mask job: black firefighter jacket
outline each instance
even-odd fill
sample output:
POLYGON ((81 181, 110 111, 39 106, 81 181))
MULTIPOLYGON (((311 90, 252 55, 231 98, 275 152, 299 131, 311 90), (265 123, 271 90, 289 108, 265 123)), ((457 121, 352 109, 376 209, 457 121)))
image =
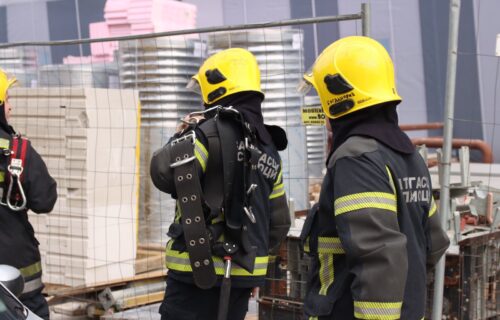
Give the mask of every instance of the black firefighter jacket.
POLYGON ((434 265, 448 247, 449 239, 441 228, 432 192, 430 176, 423 158, 416 152, 407 155, 396 152, 371 138, 352 136, 336 150, 329 161, 326 175, 323 182, 317 213, 309 217, 313 223, 307 223, 305 250, 311 253, 313 264, 304 309, 310 319, 392 319, 419 320, 424 318, 426 294, 426 265, 434 265))
MULTIPOLYGON (((249 183, 259 185, 254 191, 250 204, 256 219, 256 223, 247 223, 249 239, 252 246, 256 247, 257 251, 253 273, 248 272, 234 262, 231 273, 233 287, 249 288, 263 285, 268 263, 270 250, 275 249, 286 236, 290 226, 290 219, 283 181, 281 160, 274 144, 265 144, 256 139, 254 146, 262 152, 256 170, 252 170, 249 183)), ((193 283, 191 266, 184 238, 181 232, 178 236, 169 234, 174 238, 168 242, 166 250, 166 266, 169 270, 169 276, 181 281, 193 283)), ((176 199, 173 171, 170 167, 170 157, 171 144, 168 143, 154 154, 151 161, 150 174, 153 182, 158 189, 169 194, 176 199)), ((196 139, 194 147, 198 170, 198 175, 202 181, 206 175, 206 171, 215 168, 220 169, 220 164, 211 164, 210 148, 207 137, 219 134, 214 130, 213 117, 202 123, 196 130, 196 139)), ((223 148, 237 148, 239 166, 232 168, 235 172, 235 177, 243 177, 243 172, 240 157, 244 151, 244 141, 243 135, 233 145, 221 146, 223 148)), ((224 273, 222 257, 213 256, 216 274, 221 278, 224 273)), ((210 212, 205 210, 205 220, 208 226, 224 220, 223 216, 210 217, 210 212)), ((177 205, 174 225, 180 225, 182 216, 177 205)), ((202 182, 204 190, 206 185, 202 182)), ((241 198, 238 194, 237 198, 241 198)))
MULTIPOLYGON (((25 287, 22 296, 28 296, 32 292, 38 292, 42 286, 41 278, 42 272, 39 248, 39 243, 35 237, 34 230, 28 219, 27 211, 30 210, 36 213, 49 213, 53 208, 57 198, 56 183, 50 175, 42 158, 28 142, 23 174, 22 184, 27 200, 27 209, 20 211, 12 211, 5 205, 0 205, 0 264, 6 264, 19 268, 25 280, 25 287)), ((0 157, 0 182, 3 192, 7 193, 9 179, 7 179, 7 166, 10 158, 2 153, 0 157)), ((5 149, 11 148, 12 140, 12 135, 0 129, 0 148, 5 149)), ((2 197, 2 202, 5 201, 5 194, 2 197)))

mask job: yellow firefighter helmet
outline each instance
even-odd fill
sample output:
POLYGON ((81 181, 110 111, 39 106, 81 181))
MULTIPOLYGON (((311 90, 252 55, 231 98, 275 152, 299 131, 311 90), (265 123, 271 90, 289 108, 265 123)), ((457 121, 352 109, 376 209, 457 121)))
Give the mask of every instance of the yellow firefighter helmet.
POLYGON ((325 114, 330 118, 335 119, 360 110, 386 102, 395 101, 402 101, 396 89, 393 63, 388 53, 380 43, 370 38, 361 36, 349 36, 334 42, 321 53, 310 70, 303 77, 303 81, 299 86, 299 91, 305 93, 313 86, 318 93, 325 114))
POLYGON ((17 83, 17 79, 13 76, 12 75, 8 75, 7 73, 0 69, 0 104, 2 104, 5 102, 7 95, 8 89, 17 83))
POLYGON ((252 91, 263 95, 260 83, 260 71, 256 59, 253 54, 246 50, 241 48, 230 48, 217 53, 207 58, 200 68, 197 74, 193 76, 187 87, 202 94, 204 104, 212 104, 223 98, 236 93, 252 91))

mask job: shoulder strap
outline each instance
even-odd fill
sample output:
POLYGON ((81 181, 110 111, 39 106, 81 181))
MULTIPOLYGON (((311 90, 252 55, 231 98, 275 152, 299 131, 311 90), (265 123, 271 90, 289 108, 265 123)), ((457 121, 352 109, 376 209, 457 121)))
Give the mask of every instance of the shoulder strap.
POLYGON ((220 214, 223 207, 224 193, 224 178, 222 174, 223 170, 223 164, 221 152, 221 142, 216 122, 213 119, 204 123, 205 125, 200 128, 208 141, 208 154, 209 154, 205 176, 203 183, 203 187, 205 200, 211 210, 211 216, 215 217, 220 214))
POLYGON ((209 238, 206 227, 202 199, 202 190, 197 168, 195 164, 194 144, 196 140, 195 131, 193 130, 183 136, 171 142, 171 154, 172 154, 170 166, 173 170, 174 176, 174 181, 178 199, 177 203, 182 213, 182 224, 185 240, 187 250, 189 254, 189 258, 195 284, 202 289, 208 289, 214 286, 217 279, 214 265, 212 257, 209 238))

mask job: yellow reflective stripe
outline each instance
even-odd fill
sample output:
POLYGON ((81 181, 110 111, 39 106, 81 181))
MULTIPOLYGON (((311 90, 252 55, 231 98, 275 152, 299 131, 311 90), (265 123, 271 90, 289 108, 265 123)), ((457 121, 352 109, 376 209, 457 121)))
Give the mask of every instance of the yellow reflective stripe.
POLYGON ((321 254, 319 258, 320 266, 319 276, 321 285, 319 293, 321 295, 327 295, 327 291, 330 286, 334 280, 334 274, 333 255, 329 254, 321 254))
POLYGON ((429 212, 428 217, 432 217, 437 211, 437 206, 433 197, 431 199, 431 206, 429 212))
POLYGON ((383 209, 395 212, 397 212, 396 199, 395 195, 393 194, 381 192, 364 192, 362 193, 353 194, 341 197, 336 200, 334 204, 335 208, 335 216, 348 212, 368 208, 374 208, 383 209))
MULTIPOLYGON (((187 272, 192 272, 192 270, 189 259, 189 254, 186 252, 181 252, 171 249, 173 241, 170 241, 167 246, 166 253, 166 268, 173 270, 187 272)), ((256 257, 255 262, 254 272, 250 273, 241 267, 237 264, 233 264, 231 271, 231 275, 236 276, 265 276, 267 272, 267 268, 269 259, 267 255, 263 257, 256 257)), ((224 262, 222 258, 218 257, 213 257, 215 269, 217 275, 224 275, 224 262)))
POLYGON ((204 173, 206 169, 206 165, 208 158, 208 153, 205 147, 202 143, 197 140, 195 141, 194 152, 195 156, 200 164, 202 168, 202 169, 204 173))
POLYGON ((278 185, 278 184, 282 183, 282 171, 283 173, 282 169, 281 164, 280 162, 280 171, 274 184, 274 186, 278 185))
POLYGON ((400 318, 402 302, 372 302, 358 301, 354 301, 354 313, 356 318, 363 319, 370 319, 395 320, 400 318))
POLYGON ((0 182, 4 182, 5 178, 5 172, 0 172, 0 182))
POLYGON ((309 253, 310 253, 310 244, 309 246, 310 237, 308 236, 305 241, 304 246, 304 252, 309 253))
POLYGON ((318 317, 316 316, 314 317, 309 317, 309 320, 318 320, 318 317))
POLYGON ((0 138, 0 149, 9 149, 10 145, 10 141, 7 139, 0 138))
POLYGON ((396 194, 396 189, 392 175, 388 166, 386 166, 386 170, 389 178, 389 182, 393 191, 394 194, 396 194))
POLYGON ((341 243, 340 238, 334 237, 318 237, 318 253, 323 254, 345 254, 345 252, 343 248, 341 243))
POLYGON ((26 267, 22 268, 19 269, 23 277, 26 278, 34 275, 41 272, 42 271, 41 262, 39 261, 35 263, 26 267))
POLYGON ((281 183, 281 184, 274 186, 273 190, 269 197, 269 199, 273 199, 281 196, 285 194, 284 183, 281 183))

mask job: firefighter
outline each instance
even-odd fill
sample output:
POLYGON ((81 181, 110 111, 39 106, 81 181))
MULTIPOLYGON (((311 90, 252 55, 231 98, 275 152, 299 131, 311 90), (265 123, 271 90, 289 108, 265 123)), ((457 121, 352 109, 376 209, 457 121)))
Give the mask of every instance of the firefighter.
POLYGON ((177 199, 175 222, 170 226, 168 234, 171 238, 166 247, 166 266, 169 270, 165 297, 160 309, 163 320, 202 319, 244 319, 251 294, 263 285, 270 252, 275 251, 288 232, 290 225, 290 219, 283 181, 283 169, 278 151, 285 149, 287 144, 286 134, 280 127, 264 125, 261 106, 264 96, 260 87, 260 73, 256 59, 249 51, 238 48, 231 48, 212 55, 203 64, 187 86, 201 93, 205 107, 204 111, 186 117, 171 141, 153 155, 150 172, 152 180, 157 188, 177 199))
POLYGON ((312 257, 312 266, 305 303, 305 312, 309 319, 394 319, 419 320, 424 318, 426 294, 426 267, 434 265, 449 246, 449 239, 440 226, 436 204, 432 196, 431 181, 426 163, 415 149, 407 135, 399 129, 396 106, 402 101, 396 90, 393 65, 390 56, 381 44, 367 37, 353 36, 339 39, 326 48, 316 60, 310 72, 304 74, 304 82, 299 88, 305 93, 309 87, 314 87, 320 98, 323 110, 329 120, 333 133, 333 149, 327 162, 327 172, 323 180, 318 209, 310 213, 302 234, 305 249, 312 257))
POLYGON ((49 173, 43 160, 27 139, 20 137, 8 123, 12 107, 9 102, 8 91, 10 87, 16 83, 16 79, 8 76, 5 72, 0 71, 0 160, 0 191, 1 195, 0 208, 0 264, 10 265, 19 269, 24 278, 24 290, 20 297, 21 302, 27 307, 43 319, 49 319, 49 312, 48 305, 42 293, 43 288, 41 262, 39 243, 35 237, 34 230, 28 219, 27 211, 30 210, 36 213, 49 213, 53 208, 57 198, 56 183, 49 173))

